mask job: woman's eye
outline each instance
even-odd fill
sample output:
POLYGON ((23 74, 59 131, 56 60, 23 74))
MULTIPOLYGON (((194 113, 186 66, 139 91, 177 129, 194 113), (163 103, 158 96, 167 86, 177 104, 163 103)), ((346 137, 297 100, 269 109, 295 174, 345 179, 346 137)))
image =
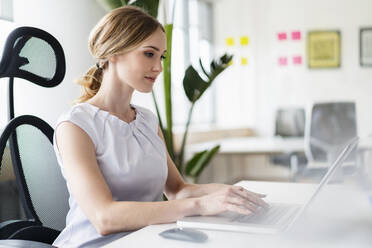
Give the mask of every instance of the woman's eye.
POLYGON ((162 60, 166 59, 166 56, 162 55, 161 57, 161 61, 162 60))
POLYGON ((150 58, 154 56, 154 53, 150 52, 145 52, 145 56, 150 57, 150 58))

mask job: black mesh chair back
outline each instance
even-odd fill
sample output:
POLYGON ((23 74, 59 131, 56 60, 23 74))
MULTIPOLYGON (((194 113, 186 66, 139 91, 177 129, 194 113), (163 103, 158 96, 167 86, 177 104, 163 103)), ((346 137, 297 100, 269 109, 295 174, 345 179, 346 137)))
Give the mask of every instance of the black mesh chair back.
MULTIPOLYGON (((19 156, 12 154, 14 157, 13 162, 14 172, 16 176, 22 202, 24 206, 26 216, 28 221, 34 222, 38 229, 42 228, 52 233, 54 232, 51 242, 65 226, 65 220, 68 209, 68 195, 67 187, 60 170, 53 148, 53 134, 54 130, 44 121, 37 117, 28 115, 24 115, 15 118, 10 121, 4 130, 0 138, 0 156, 3 156, 8 139, 11 147, 18 146, 19 156)), ((9 238, 23 238, 18 236, 9 238)), ((44 242, 46 240, 34 240, 44 242)))
POLYGON ((9 34, 4 47, 4 52, 0 64, 0 78, 5 77, 9 77, 9 119, 14 118, 14 97, 13 90, 14 78, 21 78, 43 87, 54 87, 61 83, 65 74, 65 58, 63 50, 59 42, 51 35, 45 31, 32 27, 18 27, 9 34))
POLYGON ((21 205, 15 177, 12 164, 9 146, 6 146, 4 152, 4 153, 1 159, 0 176, 0 222, 8 220, 20 219, 23 215, 23 211, 21 205))
POLYGON ((9 147, 11 159, 18 190, 27 220, 9 221, 0 224, 0 239, 7 238, 29 239, 49 243, 53 242, 59 232, 63 228, 68 207, 68 198, 66 184, 61 175, 52 146, 53 129, 47 123, 36 117, 28 116, 21 116, 14 118, 14 99, 13 88, 15 78, 20 78, 37 85, 44 87, 54 87, 61 83, 64 77, 66 68, 64 52, 59 42, 51 35, 43 30, 31 27, 19 27, 12 31, 6 40, 0 64, 0 78, 9 77, 9 122, 1 137, 1 154, 7 151, 6 143, 9 139, 9 147))
POLYGON ((311 161, 328 162, 333 161, 344 145, 357 136, 356 106, 354 102, 330 102, 328 103, 320 103, 314 104, 311 110, 311 115, 309 119, 309 123, 307 132, 305 136, 305 143, 308 144, 307 155, 311 161))

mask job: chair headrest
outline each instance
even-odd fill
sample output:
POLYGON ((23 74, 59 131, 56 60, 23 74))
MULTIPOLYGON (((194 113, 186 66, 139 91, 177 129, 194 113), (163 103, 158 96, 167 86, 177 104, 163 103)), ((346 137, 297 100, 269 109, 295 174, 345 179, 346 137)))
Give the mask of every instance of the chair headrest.
POLYGON ((16 77, 24 79, 41 86, 46 87, 53 87, 61 83, 64 77, 66 68, 65 61, 65 57, 62 46, 60 44, 52 35, 47 32, 37 28, 31 27, 20 27, 13 30, 9 35, 6 41, 2 58, 0 65, 0 78, 5 77, 16 77))

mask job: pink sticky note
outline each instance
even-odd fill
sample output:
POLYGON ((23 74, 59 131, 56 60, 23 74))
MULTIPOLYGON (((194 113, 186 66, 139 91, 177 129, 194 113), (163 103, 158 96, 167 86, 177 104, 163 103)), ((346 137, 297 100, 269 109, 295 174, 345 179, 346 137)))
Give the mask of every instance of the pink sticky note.
POLYGON ((302 64, 302 57, 300 56, 293 56, 292 59, 293 64, 300 65, 302 64))
POLYGON ((293 31, 291 34, 292 40, 300 40, 301 38, 301 32, 299 31, 293 31))
POLYGON ((278 60, 278 64, 281 66, 286 66, 287 64, 287 57, 279 57, 278 60))
POLYGON ((280 32, 277 34, 278 40, 286 40, 287 38, 287 34, 284 32, 280 32))

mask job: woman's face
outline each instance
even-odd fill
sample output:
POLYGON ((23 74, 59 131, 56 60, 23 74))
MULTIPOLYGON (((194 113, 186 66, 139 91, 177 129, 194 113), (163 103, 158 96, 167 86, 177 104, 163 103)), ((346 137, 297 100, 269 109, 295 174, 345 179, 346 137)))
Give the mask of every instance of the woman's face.
POLYGON ((166 37, 164 32, 159 27, 148 39, 143 42, 135 49, 124 54, 114 56, 112 60, 112 65, 115 69, 116 75, 120 82, 126 84, 137 91, 146 93, 151 91, 157 77, 162 71, 162 61, 165 55, 166 49, 166 37))

